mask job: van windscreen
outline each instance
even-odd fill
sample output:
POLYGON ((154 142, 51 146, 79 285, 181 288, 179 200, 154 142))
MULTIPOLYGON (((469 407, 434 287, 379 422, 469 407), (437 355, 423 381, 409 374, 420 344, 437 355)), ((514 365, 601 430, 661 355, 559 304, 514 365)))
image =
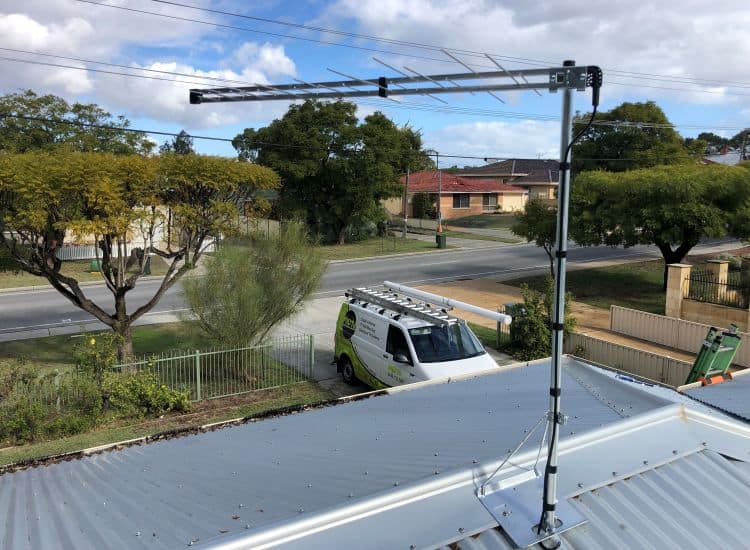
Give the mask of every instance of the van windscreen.
POLYGON ((461 322, 447 326, 429 326, 410 329, 409 334, 420 362, 425 363, 451 361, 471 358, 485 353, 484 349, 473 334, 461 322))

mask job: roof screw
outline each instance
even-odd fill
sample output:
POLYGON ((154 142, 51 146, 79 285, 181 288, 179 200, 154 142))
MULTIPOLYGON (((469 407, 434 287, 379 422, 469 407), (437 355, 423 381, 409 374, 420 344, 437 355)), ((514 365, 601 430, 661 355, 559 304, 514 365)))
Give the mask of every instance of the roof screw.
POLYGON ((673 455, 677 455, 678 453, 678 451, 676 450, 671 451, 673 452, 673 455))
POLYGON ((584 484, 580 482, 578 483, 577 484, 578 488, 583 488, 584 484))
POLYGON ((434 473, 434 475, 439 475, 440 471, 439 470, 435 470, 434 473))
POLYGON ((456 422, 460 422, 461 420, 462 419, 458 418, 457 417, 456 422))
POLYGON ((416 545, 412 544, 411 544, 409 548, 411 549, 409 550, 414 550, 416 549, 416 545))
POLYGON ((309 482, 307 485, 307 488, 311 488, 312 486, 311 482, 310 484, 309 482))
POLYGON ((460 532, 458 533, 464 533, 465 529, 463 527, 459 527, 458 531, 460 532))
POLYGON ((137 537, 140 537, 141 536, 141 532, 139 531, 135 533, 136 538, 137 537))
POLYGON ((370 472, 366 471, 365 470, 364 475, 368 475, 368 473, 370 472))
POLYGON ((348 496, 348 498, 352 498, 354 497, 353 493, 349 493, 348 496))
POLYGON ((707 441, 706 443, 705 441, 700 444, 703 446, 707 446, 707 441))
POLYGON ((502 514, 504 517, 508 517, 511 513, 510 511, 504 510, 502 513, 502 514))
POLYGON ((244 528, 247 530, 251 528, 250 524, 246 524, 244 528))
POLYGON ((612 474, 613 477, 616 477, 617 476, 617 472, 615 471, 613 471, 612 474))
POLYGON ((478 462, 478 460, 477 459, 473 459, 472 462, 473 464, 477 464, 478 462))
POLYGON ((484 439, 483 438, 482 443, 486 443, 486 439, 484 439))
POLYGON ((300 507, 298 510, 298 513, 302 513, 304 512, 304 508, 300 507))
POLYGON ((243 508, 244 506, 244 504, 240 503, 238 506, 239 508, 243 508))
POLYGON ((397 486, 399 485, 399 482, 397 481, 392 485, 397 486))
POLYGON ((435 452, 434 455, 435 456, 437 457, 439 454, 438 452, 435 452))
POLYGON ((643 463, 644 465, 648 465, 648 460, 644 460, 643 463))

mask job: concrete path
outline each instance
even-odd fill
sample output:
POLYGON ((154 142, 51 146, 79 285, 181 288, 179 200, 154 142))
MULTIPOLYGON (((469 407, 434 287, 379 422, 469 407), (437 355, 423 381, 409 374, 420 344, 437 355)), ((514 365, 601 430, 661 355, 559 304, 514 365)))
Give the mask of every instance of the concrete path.
MULTIPOLYGON (((520 243, 506 243, 498 241, 484 240, 447 236, 447 242, 448 246, 463 249, 477 249, 494 248, 506 246, 512 246, 520 243)), ((408 238, 425 242, 436 243, 435 238, 435 234, 408 233, 408 238)), ((404 233, 396 232, 398 239, 404 233)))

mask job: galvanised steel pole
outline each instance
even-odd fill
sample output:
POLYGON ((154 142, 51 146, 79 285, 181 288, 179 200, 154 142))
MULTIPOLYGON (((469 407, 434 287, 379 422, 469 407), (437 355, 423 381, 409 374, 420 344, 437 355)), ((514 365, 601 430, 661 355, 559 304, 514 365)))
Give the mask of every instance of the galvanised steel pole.
MULTIPOLYGON (((550 439, 548 457, 545 472, 542 521, 540 527, 543 532, 552 533, 558 528, 555 507, 557 500, 557 480, 559 428, 563 418, 560 409, 564 320, 567 249, 568 217, 570 177, 570 163, 571 155, 568 149, 571 140, 572 124, 572 98, 574 89, 567 87, 562 90, 563 96, 560 150, 560 161, 556 239, 556 273, 554 289, 554 312, 552 322, 552 335, 551 339, 552 359, 550 378, 550 392, 549 427, 550 439)), ((553 537, 546 542, 545 547, 552 548, 559 546, 559 539, 553 537)), ((564 61, 563 67, 575 66, 575 61, 564 61)))

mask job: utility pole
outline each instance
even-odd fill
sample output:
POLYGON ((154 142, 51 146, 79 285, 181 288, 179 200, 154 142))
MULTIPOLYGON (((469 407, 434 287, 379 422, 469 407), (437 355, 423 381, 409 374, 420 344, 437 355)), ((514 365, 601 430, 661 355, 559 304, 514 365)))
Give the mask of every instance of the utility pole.
POLYGON ((442 209, 441 205, 442 201, 442 172, 439 167, 439 152, 435 151, 436 159, 436 168, 438 172, 438 181, 439 185, 438 190, 437 207, 437 216, 438 220, 437 231, 438 233, 442 233, 442 209))
POLYGON ((410 167, 411 166, 407 165, 407 169, 405 186, 403 206, 404 210, 404 215, 403 222, 404 220, 403 232, 403 236, 404 240, 407 236, 408 222, 408 192, 410 173, 410 167))

